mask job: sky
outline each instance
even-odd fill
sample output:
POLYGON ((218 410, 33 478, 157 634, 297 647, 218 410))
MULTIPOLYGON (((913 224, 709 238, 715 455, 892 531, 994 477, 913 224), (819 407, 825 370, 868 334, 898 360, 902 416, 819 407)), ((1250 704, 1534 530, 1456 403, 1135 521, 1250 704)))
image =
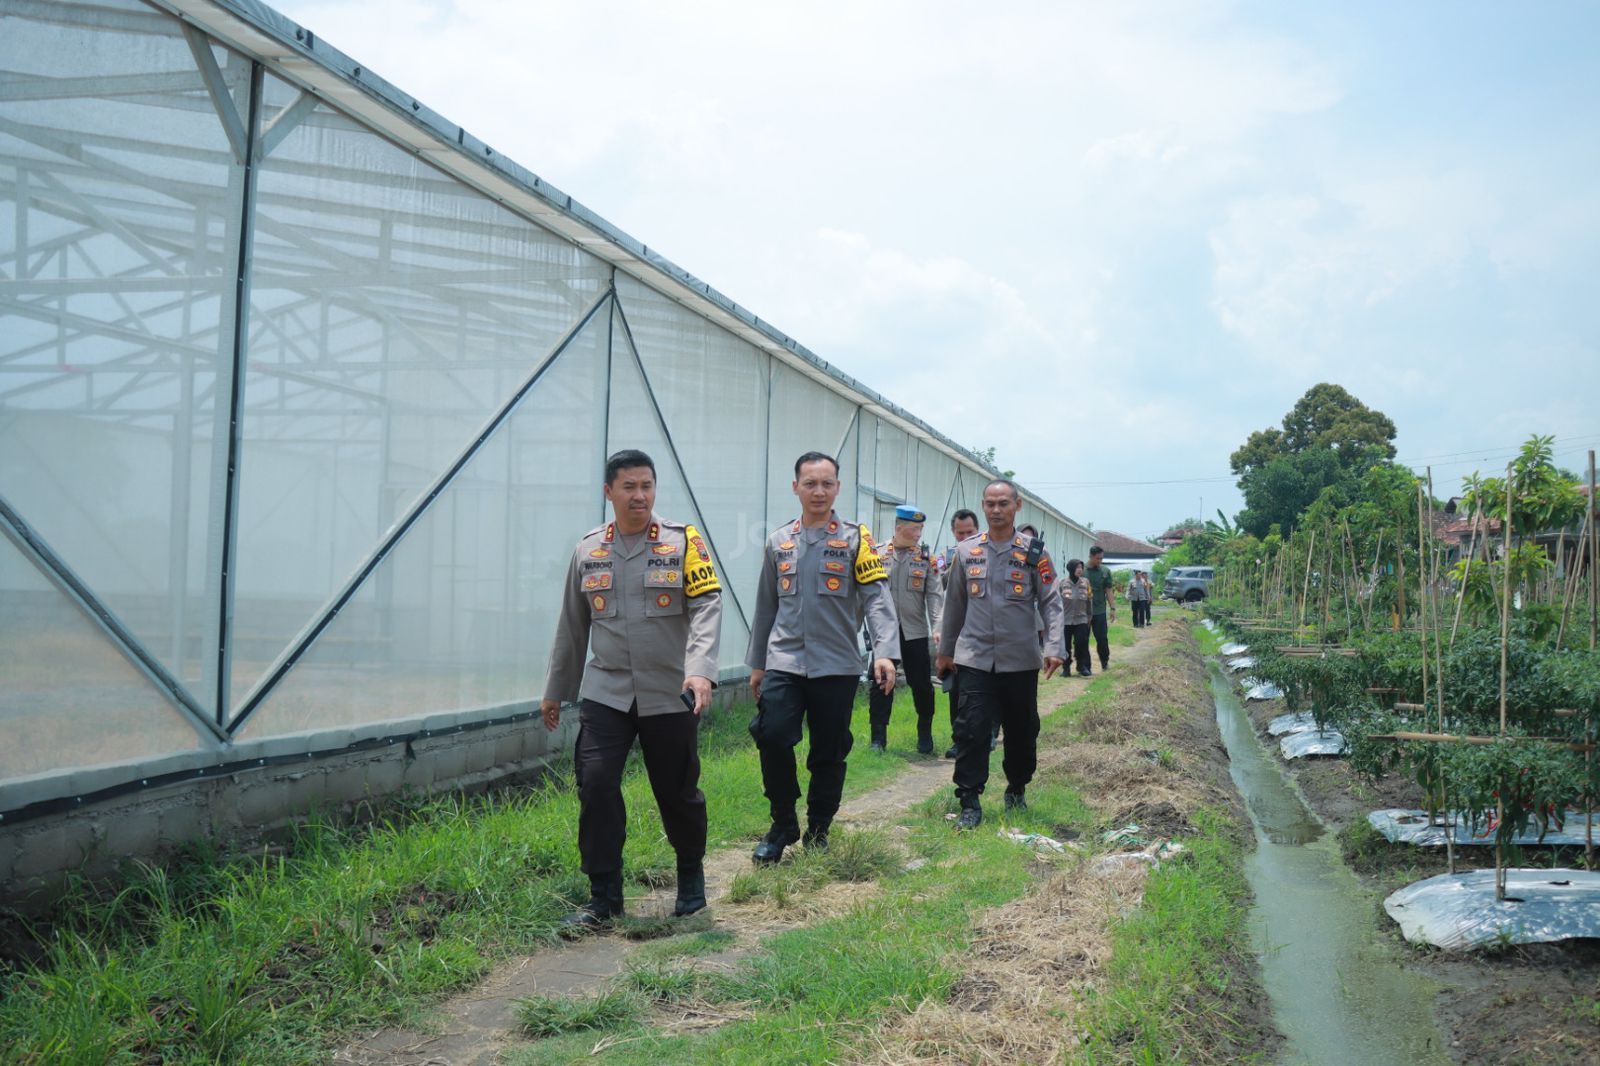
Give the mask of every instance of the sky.
POLYGON ((966 4, 931 2, 548 3, 543 0, 276 0, 283 13, 958 442, 995 453, 1025 486, 1092 527, 1149 536, 1190 515, 1234 514, 1243 506, 1227 458, 1255 430, 1275 425, 1312 384, 1334 381, 1395 420, 1399 460, 1432 468, 1441 498, 1473 470, 1497 471, 1531 433, 1555 435, 1557 462, 1577 471, 1600 441, 1600 93, 1600 5, 1565 2, 966 4))

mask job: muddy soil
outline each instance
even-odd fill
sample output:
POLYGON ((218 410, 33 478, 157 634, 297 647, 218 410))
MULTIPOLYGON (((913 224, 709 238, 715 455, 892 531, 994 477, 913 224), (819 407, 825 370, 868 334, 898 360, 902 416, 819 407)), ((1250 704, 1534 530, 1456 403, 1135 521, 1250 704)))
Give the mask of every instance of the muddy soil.
MULTIPOLYGON (((1439 983, 1436 1013, 1453 1057, 1461 1063, 1565 1066, 1600 1062, 1600 941, 1574 941, 1460 955, 1406 945, 1397 927, 1381 909, 1382 898, 1402 886, 1448 871, 1444 850, 1391 844, 1364 832, 1366 815, 1372 810, 1391 807, 1421 808, 1423 795, 1414 781, 1391 774, 1375 781, 1356 774, 1344 760, 1315 758, 1289 761, 1285 765, 1309 807, 1345 841, 1345 857, 1372 894, 1376 935, 1390 939, 1406 952, 1407 963, 1439 983)), ((1266 723, 1287 710, 1282 700, 1248 703, 1251 718, 1264 742, 1274 749, 1277 741, 1265 735, 1266 723)), ((1457 851, 1457 870, 1494 866, 1492 849, 1464 848, 1457 851)), ((1569 853, 1554 860, 1559 863, 1581 862, 1569 853)), ((1530 864, 1551 861, 1530 857, 1530 864)))

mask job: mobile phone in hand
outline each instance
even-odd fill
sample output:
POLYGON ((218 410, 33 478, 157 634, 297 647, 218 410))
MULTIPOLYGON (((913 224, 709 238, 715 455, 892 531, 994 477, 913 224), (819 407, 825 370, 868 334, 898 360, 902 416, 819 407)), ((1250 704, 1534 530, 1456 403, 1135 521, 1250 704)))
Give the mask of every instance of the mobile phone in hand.
POLYGON ((691 712, 695 711, 696 701, 696 697, 692 691, 686 689, 681 691, 679 697, 687 709, 691 712))

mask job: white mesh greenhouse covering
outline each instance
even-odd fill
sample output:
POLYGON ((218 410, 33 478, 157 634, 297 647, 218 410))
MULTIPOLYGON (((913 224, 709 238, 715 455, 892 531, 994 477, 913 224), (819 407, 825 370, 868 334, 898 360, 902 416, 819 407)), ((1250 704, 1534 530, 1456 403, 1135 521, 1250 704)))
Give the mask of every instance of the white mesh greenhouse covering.
MULTIPOLYGON (((942 548, 953 510, 975 505, 992 472, 967 451, 350 59, 255 0, 98 1, 0 4, 0 618, 1 811, 133 775, 229 763, 253 742, 349 744, 434 720, 483 717, 539 696, 562 575, 574 539, 602 520, 601 471, 608 452, 638 446, 657 461, 660 513, 699 524, 725 577, 724 672, 741 670, 764 533, 793 514, 792 460, 812 448, 840 457, 839 513, 887 532, 895 505, 909 499, 927 512, 926 540, 942 548)), ((1031 494, 1022 509, 1060 559, 1087 555, 1090 533, 1031 494)))

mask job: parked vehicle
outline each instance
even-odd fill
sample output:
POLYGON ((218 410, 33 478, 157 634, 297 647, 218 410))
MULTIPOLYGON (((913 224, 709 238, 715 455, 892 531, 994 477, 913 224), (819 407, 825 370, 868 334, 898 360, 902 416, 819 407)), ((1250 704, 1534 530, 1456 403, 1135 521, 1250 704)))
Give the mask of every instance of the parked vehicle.
POLYGON ((1174 567, 1166 576, 1161 593, 1161 597, 1187 603, 1198 602, 1206 597, 1214 572, 1212 567, 1174 567))

